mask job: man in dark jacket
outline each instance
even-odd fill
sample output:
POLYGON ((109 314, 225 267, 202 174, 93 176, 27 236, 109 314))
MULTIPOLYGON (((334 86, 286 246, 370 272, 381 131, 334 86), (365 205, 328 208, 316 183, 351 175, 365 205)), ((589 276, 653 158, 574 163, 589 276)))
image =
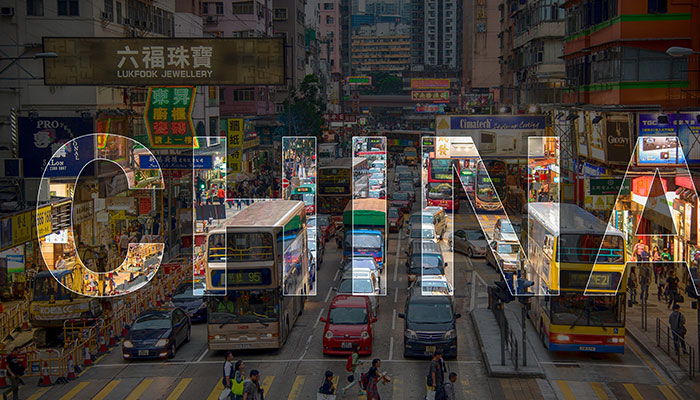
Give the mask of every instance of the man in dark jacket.
POLYGON ((679 352, 679 341, 682 348, 683 353, 687 354, 684 337, 687 331, 685 325, 686 321, 684 316, 679 310, 681 305, 677 304, 673 304, 673 310, 669 317, 669 324, 672 332, 675 352, 677 356, 679 352))
POLYGON ((17 357, 17 352, 14 348, 6 358, 6 374, 10 380, 10 387, 3 392, 2 396, 3 400, 7 400, 7 394, 11 391, 13 395, 12 400, 19 400, 19 388, 20 378, 24 373, 24 368, 17 357))

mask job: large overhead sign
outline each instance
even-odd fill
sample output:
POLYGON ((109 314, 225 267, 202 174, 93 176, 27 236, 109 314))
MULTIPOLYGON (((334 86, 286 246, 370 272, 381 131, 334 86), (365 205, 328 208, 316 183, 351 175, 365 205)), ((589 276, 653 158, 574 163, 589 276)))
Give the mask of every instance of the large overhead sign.
POLYGON ((284 85, 284 51, 282 38, 209 38, 205 39, 191 38, 92 38, 44 37, 43 42, 43 51, 56 53, 57 57, 44 60, 44 80, 46 85, 119 85, 142 86, 179 85, 284 85))
POLYGON ((419 78, 412 78, 411 81, 411 89, 415 90, 432 89, 450 89, 450 79, 429 79, 419 78))

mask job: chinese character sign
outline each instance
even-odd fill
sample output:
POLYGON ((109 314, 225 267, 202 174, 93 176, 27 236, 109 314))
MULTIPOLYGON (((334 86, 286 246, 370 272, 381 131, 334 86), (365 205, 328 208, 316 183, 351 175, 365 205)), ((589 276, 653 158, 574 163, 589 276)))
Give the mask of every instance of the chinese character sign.
POLYGON ((227 143, 228 151, 228 167, 231 172, 240 172, 241 170, 242 149, 243 141, 243 133, 244 119, 228 119, 227 134, 228 139, 227 143))
POLYGON ((184 87, 150 87, 145 114, 146 125, 150 140, 153 148, 192 148, 194 127, 191 117, 191 112, 194 102, 195 88, 184 87))

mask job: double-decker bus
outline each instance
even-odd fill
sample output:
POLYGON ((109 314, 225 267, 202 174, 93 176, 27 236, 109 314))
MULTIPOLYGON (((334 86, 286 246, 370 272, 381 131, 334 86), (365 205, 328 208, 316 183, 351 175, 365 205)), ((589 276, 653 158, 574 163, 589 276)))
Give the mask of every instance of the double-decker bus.
POLYGON ((506 199, 506 164, 503 160, 487 159, 478 163, 476 170, 475 205, 476 209, 489 211, 493 211, 502 209, 502 204, 506 199))
POLYGON ((403 153, 404 159, 407 165, 417 165, 418 159, 418 155, 417 151, 415 147, 405 147, 403 151, 403 153))
POLYGON ((325 165, 318 166, 318 213, 331 215, 336 223, 342 223, 342 213, 352 196, 353 190, 352 181, 353 183, 352 158, 341 158, 331 161, 325 165))
POLYGON ((290 200, 301 201, 304 203, 307 214, 311 214, 315 213, 316 204, 315 200, 316 190, 316 184, 302 184, 295 188, 290 196, 290 200))
POLYGON ((274 349, 282 347, 304 306, 304 294, 308 293, 310 285, 306 227, 306 213, 302 202, 289 200, 272 200, 253 203, 208 233, 205 268, 208 316, 207 321, 208 344, 209 350, 255 349, 274 349))
POLYGON ((530 269, 530 278, 535 283, 532 292, 536 294, 554 294, 554 296, 534 297, 529 315, 537 328, 544 344, 550 351, 568 351, 614 353, 623 353, 625 338, 625 312, 626 282, 624 278, 626 257, 624 233, 607 227, 605 223, 586 211, 572 204, 554 203, 529 203, 528 208, 528 231, 530 239, 528 254, 530 269), (591 275, 595 262, 597 270, 591 275), (585 296, 586 289, 593 295, 585 296))
POLYGON ((440 206, 447 210, 459 210, 459 197, 454 195, 453 167, 456 162, 450 159, 430 159, 428 166, 428 186, 426 196, 428 206, 440 206))

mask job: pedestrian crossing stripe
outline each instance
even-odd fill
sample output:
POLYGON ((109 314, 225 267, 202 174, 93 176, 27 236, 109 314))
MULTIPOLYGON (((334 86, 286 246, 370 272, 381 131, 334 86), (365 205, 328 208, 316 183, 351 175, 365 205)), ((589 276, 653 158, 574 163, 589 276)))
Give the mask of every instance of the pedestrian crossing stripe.
POLYGON ((603 400, 607 400, 610 398, 609 397, 603 388, 601 383, 599 382, 590 382, 590 384, 598 399, 603 400))
POLYGON ((80 382, 73 388, 70 391, 60 398, 60 400, 69 400, 71 399, 87 386, 91 383, 89 382, 80 382))
POLYGON ((633 400, 644 400, 643 396, 642 396, 633 384, 623 384, 623 386, 630 395, 631 396, 633 400))
POLYGON ((656 385, 659 390, 667 400, 681 400, 673 394, 673 393, 668 386, 664 385, 656 385))
POLYGON ((298 399, 302 389, 306 377, 302 375, 298 375, 295 379, 289 394, 288 398, 289 400, 293 400, 298 399))
POLYGON ((573 393, 568 383, 564 381, 558 380, 556 382, 563 395, 565 399, 566 400, 576 400, 576 398, 573 393))
POLYGON ((152 383, 154 380, 154 378, 145 378, 139 384, 129 395, 126 399, 127 400, 137 400, 142 397, 141 396, 148 388, 152 383))
POLYGON ((48 391, 50 387, 43 387, 29 397, 28 398, 27 400, 38 400, 42 395, 48 391))
POLYGON ((177 400, 182 394, 192 380, 192 378, 183 378, 177 385, 173 391, 167 398, 166 400, 177 400))
POLYGON ((103 400, 120 382, 120 380, 112 380, 92 399, 95 400, 103 400))

